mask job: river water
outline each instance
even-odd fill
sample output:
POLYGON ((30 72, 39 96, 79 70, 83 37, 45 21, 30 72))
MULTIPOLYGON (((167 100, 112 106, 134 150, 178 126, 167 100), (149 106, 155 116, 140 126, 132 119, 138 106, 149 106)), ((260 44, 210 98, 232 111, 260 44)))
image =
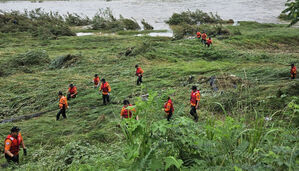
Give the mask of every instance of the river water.
POLYGON ((211 12, 216 13, 224 19, 232 19, 238 21, 255 21, 267 23, 277 23, 281 22, 276 18, 284 8, 285 0, 113 0, 109 1, 101 0, 80 0, 58 1, 45 1, 41 2, 19 1, 0 1, 0 10, 8 11, 13 10, 18 10, 22 11, 25 9, 31 10, 37 8, 42 8, 47 11, 53 11, 58 12, 61 14, 66 14, 67 12, 80 14, 92 17, 100 9, 109 7, 117 17, 120 14, 127 18, 133 17, 140 22, 143 18, 152 25, 153 25, 155 29, 169 29, 168 25, 163 22, 168 19, 174 12, 180 12, 188 10, 193 10, 200 9, 206 12, 211 12))

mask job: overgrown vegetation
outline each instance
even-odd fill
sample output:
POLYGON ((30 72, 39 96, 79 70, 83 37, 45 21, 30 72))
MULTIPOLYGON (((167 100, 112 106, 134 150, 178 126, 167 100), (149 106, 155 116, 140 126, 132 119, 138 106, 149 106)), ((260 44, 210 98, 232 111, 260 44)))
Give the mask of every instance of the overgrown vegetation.
POLYGON ((128 19, 121 16, 120 17, 118 20, 114 15, 113 15, 111 10, 108 8, 104 10, 99 10, 97 14, 93 17, 92 24, 92 29, 97 30, 108 30, 112 31, 129 30, 139 30, 140 28, 139 24, 133 19, 128 19))
POLYGON ((299 21, 299 0, 287 0, 287 3, 284 5, 287 7, 283 12, 282 10, 282 14, 287 14, 287 19, 291 20, 291 23, 288 25, 291 26, 295 24, 299 21))
MULTIPOLYGON (((68 84, 73 83, 78 87, 78 97, 69 101, 70 108, 67 113, 68 119, 55 121, 56 110, 38 118, 15 123, 0 124, 0 138, 4 139, 13 125, 19 126, 28 149, 28 156, 21 156, 20 166, 5 168, 9 170, 93 170, 163 170, 298 170, 298 136, 298 117, 299 103, 298 80, 289 80, 290 63, 298 64, 299 33, 297 28, 289 28, 284 25, 262 24, 251 22, 241 22, 239 26, 226 26, 231 35, 225 39, 213 39, 213 46, 207 49, 195 39, 174 40, 163 37, 138 37, 127 34, 107 36, 65 37, 46 41, 30 37, 27 32, 1 33, 0 46, 0 72, 9 72, 10 74, 0 78, 0 117, 4 119, 58 108, 57 91, 67 92, 68 84), (103 106, 98 92, 90 82, 96 72, 112 86, 111 104, 103 106), (201 92, 199 115, 199 122, 195 123, 189 113, 190 87, 197 84, 201 92), (119 113, 124 99, 128 99, 137 109, 136 114, 141 120, 119 120, 119 113), (167 96, 171 96, 174 102, 175 111, 171 121, 167 122, 162 108, 167 96), (143 86, 135 86, 134 64, 138 64, 145 70, 143 86), (216 79, 215 84, 210 83, 212 77, 216 79), (129 55, 125 55, 128 48, 132 51, 129 55), (35 72, 24 72, 25 68, 35 72), (18 67, 8 65, 10 62, 18 67), (233 34, 238 31, 242 34, 233 34)), ((6 163, 5 158, 1 158, 0 163, 6 163)), ((203 25, 203 27, 215 27, 203 25)))
POLYGON ((168 21, 165 22, 169 24, 170 25, 175 25, 188 24, 192 25, 205 24, 216 24, 224 22, 219 15, 215 15, 212 13, 206 13, 200 10, 197 10, 193 12, 188 10, 189 11, 187 11, 180 13, 175 13, 170 17, 168 21))
POLYGON ((7 12, 0 12, 0 32, 4 33, 17 32, 31 32, 32 36, 39 37, 42 39, 51 39, 55 38, 59 36, 73 36, 75 35, 64 21, 63 17, 57 13, 50 12, 48 13, 39 8, 38 9, 29 11, 25 11, 23 14, 17 11, 7 12))

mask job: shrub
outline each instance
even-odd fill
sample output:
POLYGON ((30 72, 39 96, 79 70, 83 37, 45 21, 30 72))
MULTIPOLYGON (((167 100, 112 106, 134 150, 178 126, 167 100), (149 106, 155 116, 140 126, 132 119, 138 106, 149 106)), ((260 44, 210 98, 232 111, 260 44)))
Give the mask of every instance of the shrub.
POLYGON ((139 24, 134 20, 133 19, 129 19, 121 17, 120 22, 123 24, 124 28, 124 29, 129 30, 139 30, 140 28, 139 24))
POLYGON ((62 16, 57 13, 48 12, 50 13, 45 12, 39 8, 34 10, 28 11, 21 13, 17 11, 7 12, 0 12, 0 25, 3 25, 3 27, 0 27, 0 32, 6 32, 4 33, 11 32, 30 32, 33 36, 40 37, 43 39, 50 39, 55 38, 58 36, 73 36, 76 34, 71 31, 69 27, 65 22, 62 16))
POLYGON ((92 29, 97 30, 109 30, 113 32, 117 31, 126 30, 139 30, 140 28, 140 27, 136 21, 131 19, 124 18, 121 16, 120 15, 120 19, 115 19, 117 18, 113 16, 112 11, 108 8, 104 10, 99 10, 99 12, 93 17, 92 24, 92 29))
POLYGON ((75 13, 74 14, 68 13, 66 13, 68 14, 64 16, 65 20, 65 21, 68 25, 75 26, 82 26, 87 25, 91 23, 91 19, 90 21, 89 17, 85 16, 87 17, 82 17, 79 15, 75 13))
POLYGON ((77 55, 73 55, 69 54, 68 55, 60 56, 53 60, 50 65, 50 69, 55 69, 66 68, 71 66, 78 62, 81 57, 81 54, 77 55))
POLYGON ((141 22, 142 26, 143 24, 144 30, 152 30, 155 28, 143 19, 141 22))
POLYGON ((29 51, 25 53, 19 54, 14 57, 10 60, 11 65, 15 67, 19 66, 23 66, 40 65, 45 65, 50 62, 50 59, 46 51, 40 50, 32 50, 34 51, 29 51))
POLYGON ((165 22, 169 24, 170 25, 180 25, 185 23, 186 24, 194 25, 208 23, 222 23, 223 21, 217 14, 215 15, 211 13, 206 13, 200 10, 195 10, 197 11, 192 12, 188 10, 179 14, 180 13, 175 13, 170 17, 168 21, 165 22))
POLYGON ((186 36, 195 36, 197 31, 205 32, 209 37, 211 36, 216 37, 214 36, 225 35, 229 35, 231 34, 229 30, 225 28, 221 25, 199 25, 201 26, 196 25, 192 25, 184 23, 183 24, 174 26, 171 27, 174 33, 175 40, 176 39, 181 39, 185 37, 186 36))

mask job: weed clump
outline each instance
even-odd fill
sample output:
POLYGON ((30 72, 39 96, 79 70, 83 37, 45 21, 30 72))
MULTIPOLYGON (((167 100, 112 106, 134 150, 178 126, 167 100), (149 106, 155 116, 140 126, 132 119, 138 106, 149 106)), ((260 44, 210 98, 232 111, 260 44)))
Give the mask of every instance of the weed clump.
MULTIPOLYGON (((187 36, 192 36, 196 35, 196 32, 201 31, 201 32, 205 32, 208 36, 212 36, 213 37, 222 35, 227 36, 231 35, 232 33, 226 28, 222 25, 192 25, 185 23, 184 23, 180 25, 171 26, 172 30, 173 30, 175 39, 181 39, 187 36)), ((241 34, 241 33, 236 31, 235 34, 241 34)))
POLYGON ((35 50, 31 51, 27 51, 29 52, 19 54, 14 57, 10 60, 11 65, 15 67, 22 66, 42 65, 45 65, 49 63, 50 61, 50 59, 46 51, 40 50, 35 50))
POLYGON ((143 19, 141 22, 142 26, 143 24, 144 30, 152 30, 155 28, 143 19))
POLYGON ((39 8, 34 10, 28 11, 21 13, 17 11, 7 12, 0 12, 0 25, 3 25, 0 28, 0 32, 6 33, 13 32, 31 32, 32 36, 39 37, 43 39, 52 39, 58 36, 73 36, 76 34, 71 31, 69 27, 65 22, 62 16, 57 13, 49 12, 50 13, 45 12, 39 8))
POLYGON ((53 60, 50 65, 50 69, 55 69, 66 68, 70 67, 78 62, 81 57, 81 54, 77 55, 67 54, 69 55, 60 56, 53 60))
POLYGON ((187 11, 180 13, 175 13, 170 17, 168 21, 165 22, 169 24, 170 25, 175 25, 188 24, 193 25, 209 23, 214 23, 212 24, 218 23, 222 23, 223 21, 218 14, 214 15, 213 13, 206 13, 200 10, 197 10, 193 12, 188 10, 189 11, 187 11))
POLYGON ((73 14, 69 13, 68 12, 66 16, 65 14, 65 21, 68 25, 73 26, 82 26, 89 25, 91 22, 90 18, 86 16, 85 17, 81 17, 81 16, 75 13, 73 14))
POLYGON ((111 10, 108 8, 105 10, 99 10, 99 12, 93 17, 92 24, 92 29, 95 30, 109 30, 115 32, 115 31, 128 30, 139 30, 140 28, 139 24, 133 19, 123 18, 125 17, 120 16, 120 18, 118 19, 113 15, 111 10))

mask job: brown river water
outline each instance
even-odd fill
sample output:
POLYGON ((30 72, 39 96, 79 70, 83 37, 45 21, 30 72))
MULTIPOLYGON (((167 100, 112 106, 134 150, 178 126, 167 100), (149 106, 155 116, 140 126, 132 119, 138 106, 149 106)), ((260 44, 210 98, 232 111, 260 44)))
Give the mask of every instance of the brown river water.
POLYGON ((0 10, 6 11, 15 10, 23 11, 24 9, 31 10, 37 8, 41 8, 47 11, 53 11, 58 12, 61 14, 66 14, 67 12, 85 15, 90 17, 94 16, 98 9, 102 9, 108 7, 112 10, 114 15, 118 16, 120 14, 127 18, 133 17, 135 19, 139 22, 144 19, 152 25, 153 25, 156 30, 163 29, 169 29, 168 25, 163 22, 168 19, 173 13, 183 11, 200 9, 206 12, 211 12, 216 13, 224 19, 232 19, 236 21, 254 21, 266 23, 280 23, 280 20, 276 18, 285 7, 284 5, 287 0, 113 0, 109 1, 99 0, 80 0, 58 1, 45 1, 41 2, 21 1, 4 1, 0 0, 0 10))

